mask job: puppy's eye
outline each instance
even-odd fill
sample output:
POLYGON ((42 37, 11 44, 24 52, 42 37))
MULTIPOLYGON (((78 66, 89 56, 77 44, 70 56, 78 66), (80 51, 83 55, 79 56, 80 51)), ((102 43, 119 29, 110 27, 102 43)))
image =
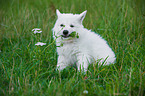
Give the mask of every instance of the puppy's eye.
POLYGON ((73 28, 74 26, 75 25, 71 25, 69 26, 73 28))
POLYGON ((59 26, 63 27, 66 26, 62 24, 59 26))

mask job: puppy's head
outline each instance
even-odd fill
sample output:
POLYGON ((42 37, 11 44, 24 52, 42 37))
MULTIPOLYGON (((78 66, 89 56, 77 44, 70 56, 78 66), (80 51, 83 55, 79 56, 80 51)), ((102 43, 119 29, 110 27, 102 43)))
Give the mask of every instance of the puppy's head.
POLYGON ((78 28, 79 28, 83 27, 82 23, 87 11, 85 11, 80 14, 73 14, 69 13, 69 14, 62 13, 61 14, 59 10, 56 10, 57 18, 56 22, 53 29, 53 34, 55 37, 58 36, 56 37, 61 36, 63 38, 67 38, 71 37, 71 33, 73 32, 77 32, 78 28))

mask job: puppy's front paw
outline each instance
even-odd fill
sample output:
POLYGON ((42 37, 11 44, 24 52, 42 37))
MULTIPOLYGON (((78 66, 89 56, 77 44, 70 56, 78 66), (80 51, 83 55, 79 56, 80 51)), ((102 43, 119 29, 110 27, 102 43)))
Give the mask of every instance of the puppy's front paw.
POLYGON ((60 66, 57 65, 56 70, 56 71, 60 71, 61 70, 60 66))
POLYGON ((60 71, 64 69, 65 68, 67 67, 62 65, 57 65, 56 70, 56 71, 60 71))

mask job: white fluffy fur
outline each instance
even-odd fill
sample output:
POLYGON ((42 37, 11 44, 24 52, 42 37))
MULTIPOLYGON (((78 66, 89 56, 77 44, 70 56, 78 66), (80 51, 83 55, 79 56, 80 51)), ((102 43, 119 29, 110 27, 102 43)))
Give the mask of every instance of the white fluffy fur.
POLYGON ((114 53, 105 40, 97 34, 83 27, 82 22, 85 16, 87 11, 82 12, 84 13, 78 14, 63 14, 58 11, 60 10, 56 10, 56 11, 58 18, 53 29, 53 35, 55 40, 56 38, 56 46, 60 46, 61 47, 57 47, 58 58, 57 65, 57 69, 59 70, 63 70, 64 68, 73 64, 76 64, 79 71, 82 70, 86 72, 89 64, 96 62, 101 62, 98 64, 102 64, 104 61, 104 65, 107 65, 111 63, 114 63, 116 58, 114 53), (64 30, 68 30, 70 34, 75 31, 78 33, 79 37, 80 38, 70 38, 72 37, 64 38, 60 36, 64 34, 63 33, 64 30), (62 24, 66 26, 62 28, 60 25, 62 24), (70 25, 74 25, 73 29, 72 27, 71 29, 70 25))

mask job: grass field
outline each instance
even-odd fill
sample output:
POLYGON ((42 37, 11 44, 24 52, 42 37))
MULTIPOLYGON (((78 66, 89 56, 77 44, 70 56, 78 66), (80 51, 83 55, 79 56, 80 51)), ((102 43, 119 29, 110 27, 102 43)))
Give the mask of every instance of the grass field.
POLYGON ((2 0, 0 2, 0 96, 43 96, 106 96, 111 95, 118 96, 141 96, 145 95, 145 28, 145 2, 142 0, 68 0, 2 0), (87 13, 83 23, 85 28, 91 29, 102 36, 109 44, 114 51, 117 57, 117 61, 114 65, 106 66, 99 66, 95 64, 90 65, 87 74, 83 75, 84 74, 79 73, 75 67, 66 68, 64 71, 60 72, 55 71, 57 59, 57 56, 55 43, 53 43, 52 32, 51 30, 57 18, 55 12, 56 8, 63 12, 80 13, 87 9, 87 13), (34 28, 40 28, 43 32, 40 34, 33 34, 32 29, 34 28), (34 46, 39 41, 47 43, 46 45, 42 46, 34 46), (89 93, 83 93, 86 89, 89 93))

